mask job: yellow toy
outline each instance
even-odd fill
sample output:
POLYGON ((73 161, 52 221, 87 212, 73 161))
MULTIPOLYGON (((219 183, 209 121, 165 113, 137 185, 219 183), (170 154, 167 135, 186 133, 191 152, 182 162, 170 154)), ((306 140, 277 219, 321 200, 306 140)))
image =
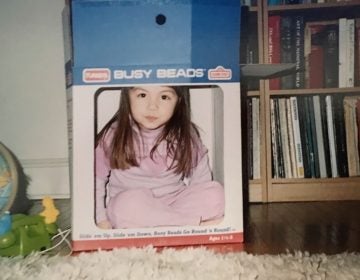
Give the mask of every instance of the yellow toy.
POLYGON ((46 224, 50 224, 55 223, 59 214, 59 211, 55 206, 53 199, 50 197, 44 197, 42 201, 42 205, 44 206, 44 209, 39 215, 43 216, 46 224))

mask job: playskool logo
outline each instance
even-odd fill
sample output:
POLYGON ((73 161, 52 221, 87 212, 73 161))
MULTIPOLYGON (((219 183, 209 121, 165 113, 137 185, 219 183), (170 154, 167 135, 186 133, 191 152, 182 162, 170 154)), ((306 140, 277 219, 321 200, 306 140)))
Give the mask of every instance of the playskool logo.
POLYGON ((109 82, 111 78, 111 73, 110 69, 106 68, 89 68, 83 70, 83 81, 87 83, 109 82))

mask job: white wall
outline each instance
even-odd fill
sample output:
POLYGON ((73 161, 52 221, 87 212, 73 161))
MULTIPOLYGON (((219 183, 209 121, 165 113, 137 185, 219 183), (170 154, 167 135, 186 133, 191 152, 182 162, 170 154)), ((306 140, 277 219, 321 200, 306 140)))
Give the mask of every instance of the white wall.
POLYGON ((0 0, 0 141, 13 151, 19 159, 31 181, 28 191, 30 198, 40 198, 47 194, 56 197, 69 197, 67 137, 66 120, 66 99, 64 75, 64 61, 61 12, 64 6, 64 0, 0 0))

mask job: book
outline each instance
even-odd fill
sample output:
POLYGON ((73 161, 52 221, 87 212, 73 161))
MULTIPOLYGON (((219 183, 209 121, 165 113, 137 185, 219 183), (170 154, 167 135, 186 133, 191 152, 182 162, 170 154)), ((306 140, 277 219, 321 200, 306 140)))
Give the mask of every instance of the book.
POLYGON ((347 19, 347 26, 349 34, 348 33, 348 37, 349 43, 348 41, 347 60, 347 73, 346 71, 347 77, 346 86, 349 87, 354 87, 354 76, 355 56, 355 20, 353 19, 347 19))
POLYGON ((359 158, 360 156, 360 100, 357 100, 356 105, 356 121, 358 129, 358 148, 359 158))
POLYGON ((338 78, 339 52, 338 48, 339 43, 338 26, 337 22, 334 22, 334 24, 329 23, 325 28, 324 32, 325 34, 324 45, 323 50, 324 48, 324 86, 327 88, 338 88, 338 78))
MULTIPOLYGON (((245 60, 247 65, 254 64, 258 64, 259 60, 258 42, 257 33, 257 29, 256 18, 252 17, 248 17, 247 22, 244 18, 245 23, 242 26, 246 27, 246 32, 244 29, 242 33, 242 34, 246 34, 244 39, 243 37, 242 40, 244 43, 242 43, 246 46, 241 51, 245 52, 246 56, 245 55, 245 60)), ((259 79, 254 77, 247 77, 246 80, 247 90, 258 90, 259 88, 259 79)))
MULTIPOLYGON (((293 29, 294 29, 293 20, 291 16, 282 16, 280 19, 280 59, 281 63, 290 63, 294 62, 293 53, 294 46, 294 42, 293 29)), ((290 74, 281 77, 280 79, 281 89, 294 89, 294 74, 290 74)))
POLYGON ((344 116, 345 122, 346 140, 348 167, 349 176, 360 176, 360 162, 358 150, 358 127, 356 121, 356 103, 359 99, 359 97, 353 96, 346 96, 344 99, 344 116))
POLYGON ((247 98, 246 101, 247 106, 246 107, 246 116, 247 114, 246 122, 247 140, 246 138, 247 144, 247 149, 246 154, 247 152, 247 172, 249 179, 253 179, 253 138, 252 117, 252 113, 253 115, 252 108, 252 98, 247 98))
POLYGON ((304 88, 305 86, 305 70, 304 43, 304 30, 305 26, 304 21, 304 17, 302 16, 297 15, 293 17, 294 23, 294 46, 295 50, 293 59, 296 65, 295 69, 296 71, 294 79, 294 88, 304 88))
POLYGON ((346 81, 347 57, 347 46, 348 42, 347 37, 348 30, 347 29, 347 19, 345 18, 340 18, 339 21, 339 66, 338 70, 339 82, 339 87, 346 87, 347 83, 346 81))
POLYGON ((271 135, 271 139, 272 159, 272 178, 279 178, 279 172, 278 153, 278 145, 276 131, 275 109, 275 101, 271 97, 270 102, 270 115, 271 135))
POLYGON ((314 178, 319 178, 320 176, 319 162, 318 151, 318 145, 316 135, 315 117, 314 110, 314 105, 313 100, 311 96, 306 96, 305 98, 307 102, 307 121, 306 125, 308 126, 307 132, 309 135, 309 147, 310 157, 311 177, 314 178))
POLYGON ((345 122, 344 119, 344 109, 343 100, 344 96, 341 94, 333 94, 333 111, 334 131, 335 137, 336 157, 337 161, 338 173, 340 177, 348 177, 347 151, 346 142, 345 122))
POLYGON ((309 139, 306 125, 308 113, 307 114, 306 106, 305 97, 299 97, 297 98, 298 108, 302 108, 298 111, 299 120, 300 134, 302 150, 303 157, 304 173, 304 177, 307 178, 311 178, 310 156, 309 145, 309 139))
POLYGON ((320 103, 320 97, 319 95, 315 95, 311 98, 313 98, 314 114, 316 133, 317 148, 318 154, 317 152, 318 157, 319 167, 320 178, 324 178, 328 177, 327 173, 326 164, 325 152, 324 143, 323 128, 322 123, 322 119, 320 103))
POLYGON ((355 59, 354 54, 355 48, 354 50, 355 40, 355 23, 354 19, 340 18, 339 21, 339 73, 338 71, 339 77, 339 87, 354 87, 354 63, 355 59))
POLYGON ((291 165, 289 141, 288 130, 287 120, 286 103, 286 99, 282 97, 283 98, 279 98, 279 111, 280 129, 281 141, 282 153, 283 157, 285 174, 285 178, 292 178, 292 170, 291 165))
MULTIPOLYGON (((268 53, 269 63, 272 64, 276 64, 280 63, 280 18, 282 18, 278 15, 273 15, 275 16, 269 16, 268 21, 268 53)), ((274 78, 269 80, 269 89, 271 90, 275 90, 280 89, 280 78, 274 78)))
POLYGON ((290 96, 291 116, 293 125, 294 143, 295 148, 296 170, 297 178, 304 178, 304 173, 303 154, 301 140, 299 119, 298 108, 298 101, 297 103, 298 98, 296 96, 292 96, 291 98, 290 96))
POLYGON ((355 67, 354 65, 355 69, 354 72, 355 78, 354 80, 355 86, 360 86, 360 18, 356 18, 355 21, 355 67))
POLYGON ((252 140, 253 145, 252 143, 253 172, 253 179, 259 179, 260 177, 260 131, 259 112, 260 114, 259 105, 259 98, 255 97, 252 97, 252 127, 253 135, 252 140))
POLYGON ((282 178, 286 178, 285 165, 284 155, 283 154, 284 148, 282 144, 281 128, 280 119, 280 113, 279 98, 274 98, 274 103, 275 121, 276 133, 277 149, 278 163, 278 167, 279 177, 282 178))
POLYGON ((330 149, 329 144, 328 125, 327 119, 326 104, 326 97, 323 95, 321 95, 320 98, 321 122, 322 121, 323 140, 324 148, 325 160, 327 177, 331 178, 332 177, 331 164, 330 149))
POLYGON ((296 162, 295 149, 296 149, 294 137, 294 130, 292 118, 292 112, 290 98, 286 98, 285 100, 286 104, 287 121, 289 148, 290 155, 290 159, 291 173, 293 178, 297 178, 297 169, 296 162))
POLYGON ((325 99, 326 103, 327 124, 328 129, 329 149, 330 153, 331 171, 332 178, 339 177, 338 173, 337 162, 337 155, 335 145, 335 138, 334 125, 333 114, 332 95, 327 95, 325 99))
POLYGON ((324 34, 323 32, 329 22, 321 21, 316 21, 314 22, 306 22, 305 26, 304 37, 304 45, 305 67, 305 78, 306 88, 324 88, 324 42, 324 34))

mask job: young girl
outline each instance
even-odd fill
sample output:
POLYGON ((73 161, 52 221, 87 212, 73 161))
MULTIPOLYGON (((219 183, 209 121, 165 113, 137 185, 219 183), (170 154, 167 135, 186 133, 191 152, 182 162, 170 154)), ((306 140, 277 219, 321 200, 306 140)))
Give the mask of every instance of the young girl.
POLYGON ((95 196, 96 210, 95 217, 97 226, 104 229, 117 228, 134 228, 164 226, 198 225, 212 223, 222 218, 224 214, 224 191, 223 186, 213 180, 208 162, 207 150, 201 142, 198 130, 190 119, 190 104, 189 89, 185 87, 151 86, 142 86, 122 89, 120 106, 114 117, 109 121, 98 135, 95 153, 96 161, 96 191, 95 196))

